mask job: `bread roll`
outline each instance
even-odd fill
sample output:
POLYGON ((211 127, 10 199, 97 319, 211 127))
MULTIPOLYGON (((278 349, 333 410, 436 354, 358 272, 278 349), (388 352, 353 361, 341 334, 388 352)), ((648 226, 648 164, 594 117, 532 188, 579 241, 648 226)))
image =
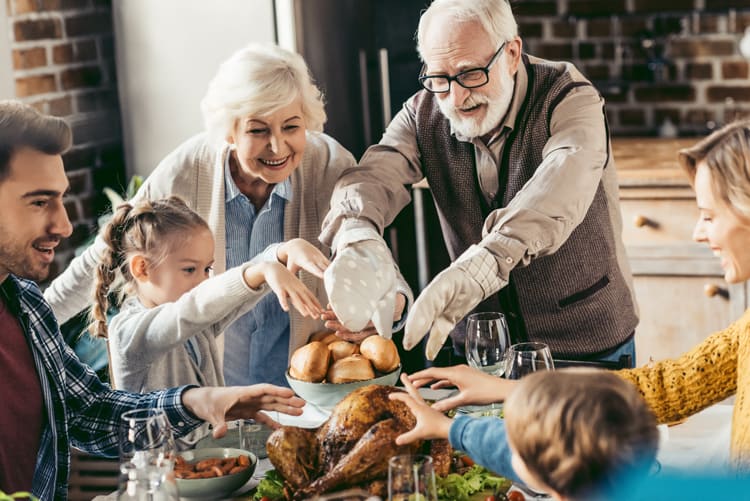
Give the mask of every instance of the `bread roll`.
POLYGON ((342 340, 341 340, 330 343, 328 346, 329 350, 331 351, 332 361, 336 361, 349 356, 359 353, 359 346, 353 343, 342 340))
POLYGON ((351 356, 343 358, 332 363, 330 367, 326 378, 329 383, 346 383, 373 379, 375 375, 373 368, 369 360, 359 355, 351 355, 351 356))
POLYGON ((328 344, 341 339, 332 331, 328 330, 321 330, 323 331, 318 331, 310 335, 308 342, 319 341, 328 344))
POLYGON ((376 370, 383 373, 388 373, 396 369, 400 362, 398 351, 396 345, 392 340, 384 338, 378 335, 373 335, 364 339, 360 345, 360 352, 363 356, 371 361, 376 370))
POLYGON ((291 358, 289 372, 290 376, 299 380, 311 382, 321 382, 326 376, 330 359, 330 352, 327 345, 318 341, 314 341, 299 348, 294 352, 291 358))

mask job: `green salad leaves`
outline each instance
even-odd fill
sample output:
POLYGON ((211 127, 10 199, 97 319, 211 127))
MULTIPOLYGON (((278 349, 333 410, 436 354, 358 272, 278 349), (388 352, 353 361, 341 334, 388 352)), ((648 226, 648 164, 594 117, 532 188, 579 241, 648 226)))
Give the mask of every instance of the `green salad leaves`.
POLYGON ((452 473, 444 477, 436 477, 437 483, 438 499, 442 501, 466 501, 470 499, 471 495, 484 490, 488 490, 505 493, 509 490, 512 484, 510 479, 496 476, 488 470, 478 465, 474 465, 467 471, 463 474, 452 473))
MULTIPOLYGON (((436 477, 438 496, 439 501, 469 501, 472 495, 482 491, 491 491, 495 493, 506 493, 510 488, 512 484, 509 479, 496 476, 488 470, 478 465, 474 465, 463 474, 452 473, 444 477, 436 477)), ((264 497, 274 500, 284 499, 283 477, 275 470, 270 470, 260 482, 252 499, 258 501, 264 497)))
POLYGON ((273 500, 279 500, 284 499, 284 481, 281 475, 274 469, 272 469, 266 473, 264 477, 259 483, 252 500, 259 500, 264 497, 267 497, 273 500))

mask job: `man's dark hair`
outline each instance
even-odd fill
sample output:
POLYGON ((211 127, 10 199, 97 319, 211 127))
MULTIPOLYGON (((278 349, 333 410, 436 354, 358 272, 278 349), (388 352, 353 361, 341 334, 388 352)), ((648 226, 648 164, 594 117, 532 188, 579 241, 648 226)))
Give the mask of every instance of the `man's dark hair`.
POLYGON ((27 147, 49 155, 56 155, 64 153, 72 144, 72 133, 70 127, 63 119, 43 114, 31 106, 15 100, 0 100, 0 182, 8 175, 10 161, 14 153, 23 147, 27 147))

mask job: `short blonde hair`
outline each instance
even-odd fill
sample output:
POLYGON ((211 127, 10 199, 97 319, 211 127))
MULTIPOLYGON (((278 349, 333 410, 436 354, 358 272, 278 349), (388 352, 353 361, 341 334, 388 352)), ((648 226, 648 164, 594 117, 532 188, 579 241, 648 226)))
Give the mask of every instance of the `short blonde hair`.
POLYGON ((562 496, 571 499, 590 499, 613 491, 625 474, 643 470, 654 461, 658 444, 658 434, 655 417, 633 385, 610 372, 602 370, 576 368, 553 371, 539 371, 523 378, 505 403, 505 419, 509 443, 525 464, 529 473, 562 496))
POLYGON ((700 141, 692 147, 680 150, 678 157, 680 164, 687 173, 693 184, 697 167, 703 161, 710 171, 713 191, 715 196, 725 202, 735 213, 744 218, 750 218, 750 121, 744 120, 731 123, 719 129, 700 141))
POLYGON ((417 49, 421 58, 424 62, 423 49, 425 32, 430 22, 436 14, 441 13, 449 14, 458 22, 464 22, 477 21, 481 24, 495 46, 498 47, 504 42, 512 39, 518 35, 518 28, 508 0, 435 0, 423 13, 419 21, 417 33, 417 49))
POLYGON ((262 116, 267 115, 289 104, 297 98, 301 99, 303 116, 306 128, 313 131, 322 131, 326 118, 322 93, 315 85, 305 61, 300 55, 286 50, 276 45, 253 43, 237 51, 219 66, 219 70, 210 83, 206 94, 201 103, 201 108, 207 133, 213 140, 222 140, 228 137, 238 120, 250 116, 262 116))

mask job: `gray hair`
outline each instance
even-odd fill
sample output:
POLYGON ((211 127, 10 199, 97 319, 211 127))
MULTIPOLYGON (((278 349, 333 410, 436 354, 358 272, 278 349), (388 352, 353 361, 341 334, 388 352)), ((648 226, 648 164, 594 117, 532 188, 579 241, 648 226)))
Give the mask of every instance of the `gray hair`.
POLYGON ((426 29, 435 15, 440 14, 446 14, 451 16, 458 22, 464 22, 477 21, 481 24, 495 46, 499 47, 504 41, 510 40, 518 35, 518 28, 508 0, 435 0, 423 13, 420 19, 417 32, 417 49, 421 58, 424 62, 422 46, 426 29))
POLYGON ((212 139, 223 140, 229 135, 237 121, 248 116, 262 116, 270 114, 300 98, 306 129, 314 131, 322 131, 326 118, 322 93, 315 85, 304 59, 298 54, 286 50, 276 45, 253 43, 239 50, 221 64, 217 73, 209 84, 208 90, 201 103, 206 131, 212 139))
POLYGON ((43 114, 31 106, 16 100, 0 100, 0 182, 7 176, 11 158, 17 150, 27 147, 49 155, 61 155, 70 148, 72 141, 72 133, 70 127, 63 119, 43 114))

